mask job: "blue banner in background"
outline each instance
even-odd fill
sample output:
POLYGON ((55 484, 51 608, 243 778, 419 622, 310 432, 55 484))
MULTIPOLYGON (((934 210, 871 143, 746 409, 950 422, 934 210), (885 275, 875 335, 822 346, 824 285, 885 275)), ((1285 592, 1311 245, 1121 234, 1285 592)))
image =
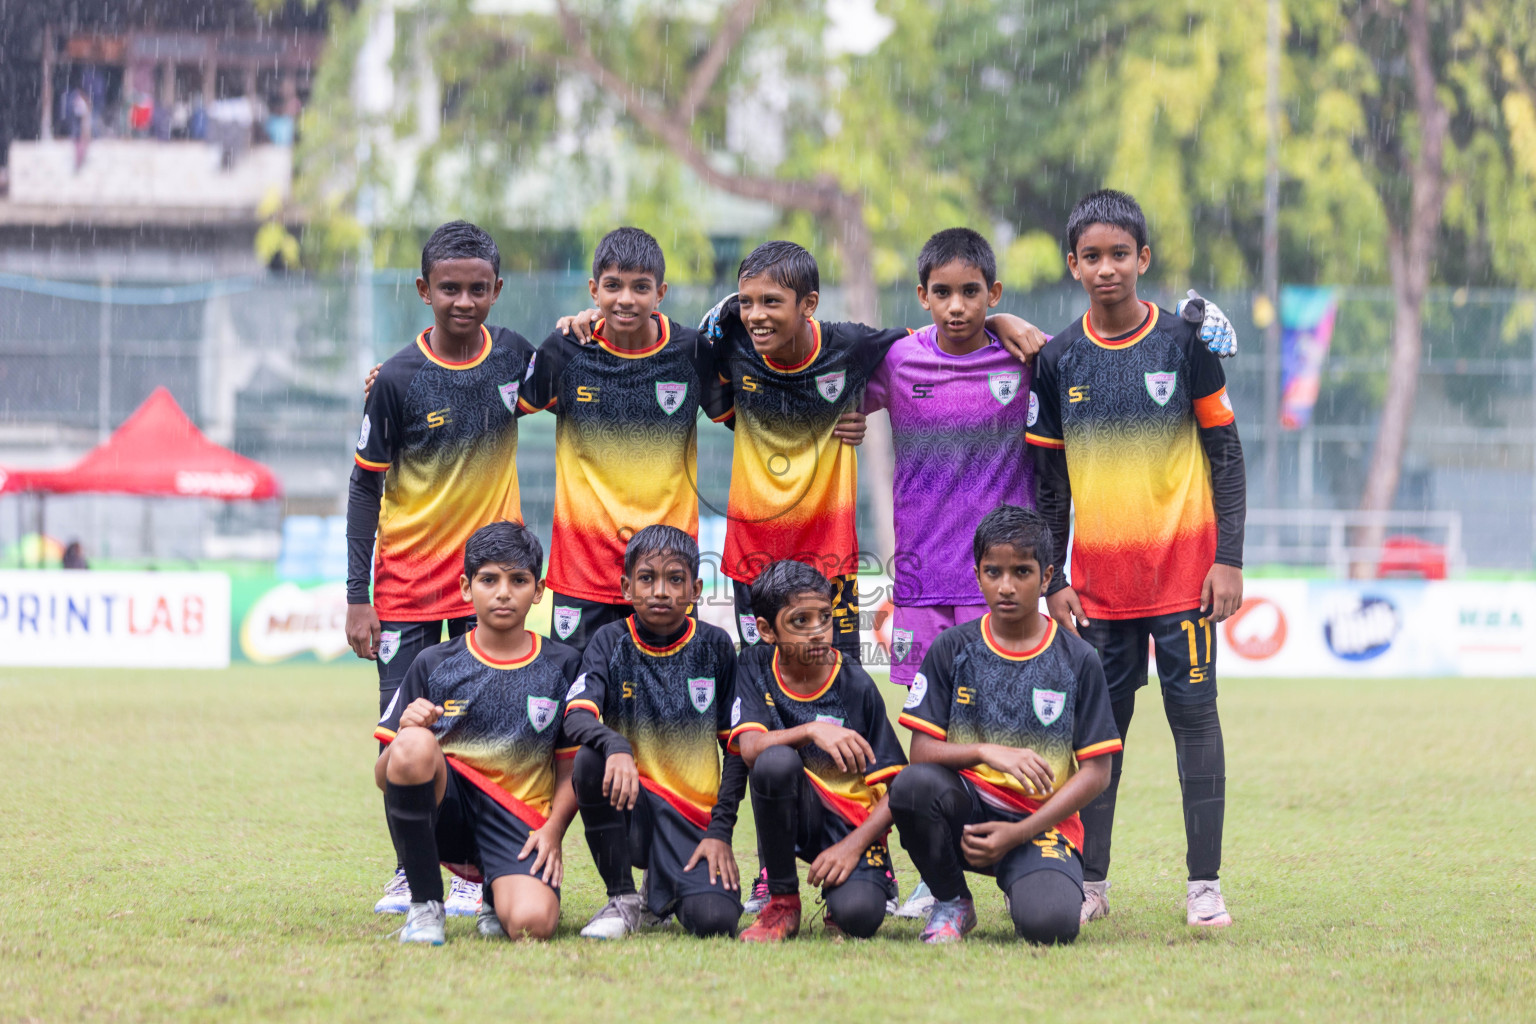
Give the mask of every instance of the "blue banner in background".
POLYGON ((1319 394, 1321 373, 1331 342, 1338 306, 1336 289, 1324 287, 1287 286, 1281 289, 1280 302, 1282 365, 1281 426, 1287 430, 1299 430, 1309 423, 1319 394))

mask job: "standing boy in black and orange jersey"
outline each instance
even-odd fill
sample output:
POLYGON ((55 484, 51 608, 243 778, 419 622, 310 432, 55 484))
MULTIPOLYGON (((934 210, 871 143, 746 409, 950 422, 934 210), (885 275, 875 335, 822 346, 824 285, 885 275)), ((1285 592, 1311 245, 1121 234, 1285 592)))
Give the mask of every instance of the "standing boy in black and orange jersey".
POLYGON ((727 752, 720 761, 729 736, 728 707, 734 691, 736 653, 726 632, 689 616, 688 609, 700 596, 698 543, 676 527, 650 526, 636 533, 627 546, 622 584, 634 614, 598 630, 585 651, 581 674, 568 692, 564 730, 580 746, 572 777, 587 839, 610 899, 580 932, 585 938, 620 939, 673 913, 686 930, 699 937, 733 935, 741 913, 738 872, 730 844, 747 773, 740 756, 727 752), (645 891, 636 892, 633 875, 635 864, 647 870, 645 891))
MULTIPOLYGON (((424 246, 418 293, 433 312, 434 324, 384 363, 367 398, 348 496, 348 640, 358 657, 377 661, 381 709, 386 706, 419 652, 440 642, 445 627, 452 638, 473 626, 473 606, 459 587, 460 561, 466 540, 482 525, 499 520, 522 521, 516 465, 518 394, 534 353, 531 344, 513 331, 484 325, 500 292, 499 253, 489 234, 460 220, 437 228, 424 246)), ((375 910, 402 914, 411 900, 403 871, 398 871, 375 910)), ((454 916, 478 912, 479 889, 456 878, 447 911, 454 916)))
POLYGON ((622 227, 606 235, 596 247, 589 290, 601 313, 590 345, 558 330, 540 345, 533 373, 518 399, 525 413, 548 409, 556 415, 556 486, 548 584, 551 591, 553 636, 582 650, 603 625, 626 618, 635 612, 620 588, 627 542, 638 530, 651 525, 673 526, 696 538, 698 531, 698 500, 696 490, 697 412, 718 418, 728 412, 731 402, 715 371, 712 348, 694 328, 675 323, 656 309, 666 293, 664 253, 653 237, 638 228, 622 227))
POLYGON ((561 700, 580 667, 577 652, 526 630, 527 612, 542 594, 542 551, 536 538, 518 523, 496 522, 477 530, 464 548, 461 593, 476 609, 478 624, 473 630, 421 653, 384 711, 374 736, 387 745, 376 762, 375 779, 384 796, 392 840, 410 881, 412 898, 401 942, 442 944, 445 912, 439 862, 453 864, 457 872, 484 879, 494 897, 483 905, 478 929, 482 935, 552 938, 558 923, 563 837, 577 810, 569 780, 575 747, 561 742, 561 700))
MULTIPOLYGON (((1164 707, 1175 741, 1187 841, 1187 924, 1222 927, 1231 923, 1219 882, 1225 799, 1224 745, 1216 703, 1214 628, 1241 606, 1245 500, 1244 458, 1219 359, 1202 343, 1199 327, 1138 298, 1137 280, 1150 264, 1145 218, 1133 197, 1107 189, 1081 199, 1068 219, 1069 268, 1089 294, 1090 310, 1049 342, 1036 361, 1028 439, 1037 451, 1037 506, 1050 524, 1057 550, 1064 551, 1075 508, 1070 584, 1064 572, 1051 581, 1047 600, 1052 616, 1096 647, 1107 677, 1117 730, 1125 738, 1134 711, 1136 690, 1148 683, 1148 641, 1155 647, 1164 707)), ((1123 754, 1115 754, 1109 788, 1084 811, 1084 923, 1107 913, 1107 875, 1115 804, 1123 754)))
POLYGON ((884 790, 907 762, 875 684, 859 664, 845 660, 832 645, 831 587, 825 577, 801 562, 786 559, 769 565, 752 585, 752 602, 765 643, 746 649, 738 665, 736 695, 731 710, 731 749, 739 750, 749 769, 754 818, 770 896, 756 922, 739 936, 745 941, 782 942, 798 933, 801 917, 797 855, 809 862, 808 881, 820 887, 826 906, 825 927, 829 934, 868 938, 877 931, 897 890, 886 840, 893 822, 884 790))

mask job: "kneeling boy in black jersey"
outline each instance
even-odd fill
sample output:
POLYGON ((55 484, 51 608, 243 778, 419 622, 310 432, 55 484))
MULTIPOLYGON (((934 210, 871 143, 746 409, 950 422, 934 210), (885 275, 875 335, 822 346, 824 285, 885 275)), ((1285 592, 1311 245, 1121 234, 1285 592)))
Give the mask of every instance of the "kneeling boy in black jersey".
POLYGON ((542 593, 542 548, 523 525, 502 521, 479 528, 466 543, 461 591, 476 612, 476 628, 418 654, 376 728, 375 737, 388 744, 375 763, 375 780, 383 792, 390 833, 413 896, 400 941, 442 945, 445 919, 440 862, 474 882, 487 882, 478 925, 481 935, 550 938, 558 925, 563 837, 577 810, 569 778, 575 749, 561 735, 561 698, 580 667, 577 652, 526 630, 526 614, 542 593))
POLYGON ((808 881, 824 888, 826 930, 833 935, 872 936, 885 917, 887 901, 897 895, 886 838, 893 822, 884 789, 907 762, 874 683, 858 663, 844 659, 833 643, 832 584, 816 570, 796 560, 771 563, 750 587, 761 643, 742 652, 731 719, 730 749, 739 749, 750 770, 751 795, 770 896, 757 921, 739 936, 746 941, 777 942, 797 935, 802 920, 796 854, 809 862, 808 881))
POLYGON ((912 764, 891 784, 890 805, 904 845, 936 900, 921 938, 928 943, 957 942, 976 925, 976 916, 964 870, 992 874, 1005 895, 1018 936, 1037 943, 1068 943, 1077 936, 1082 898, 1082 826, 1077 812, 1108 786, 1111 755, 1122 748, 1110 709, 1104 672, 1092 647, 1039 611, 1041 593, 1051 578, 1053 558, 1049 528, 1039 513, 1004 504, 985 516, 972 541, 977 577, 989 611, 983 618, 949 628, 934 641, 912 686, 899 722, 913 731, 912 764))
POLYGON ((729 733, 727 706, 735 688, 736 653, 726 632, 686 614, 700 596, 698 546, 691 536, 676 527, 655 525, 636 532, 626 547, 622 589, 635 611, 629 618, 600 627, 586 647, 580 675, 567 693, 566 734, 583 748, 576 755, 573 780, 587 839, 610 900, 581 930, 584 938, 621 938, 674 912, 684 928, 696 936, 734 935, 741 912, 738 871, 730 845, 747 772, 738 754, 720 755, 729 733), (647 869, 645 893, 635 891, 632 865, 647 869))

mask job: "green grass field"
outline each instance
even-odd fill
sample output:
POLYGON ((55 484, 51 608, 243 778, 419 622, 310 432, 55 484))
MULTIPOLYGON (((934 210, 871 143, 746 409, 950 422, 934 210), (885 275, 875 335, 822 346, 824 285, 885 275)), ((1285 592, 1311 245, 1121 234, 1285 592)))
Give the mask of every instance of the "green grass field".
MULTIPOLYGON (((1145 698, 1132 735, 1117 831, 1112 912, 1071 947, 1038 951, 1015 943, 991 881, 975 880, 982 925, 961 948, 928 949, 916 941, 917 923, 891 920, 875 940, 832 945, 815 926, 784 948, 760 949, 663 933, 600 946, 575 935, 603 898, 577 825, 568 838, 563 934, 548 946, 481 942, 468 921, 451 921, 447 946, 403 949, 389 935, 401 919, 375 917, 370 907, 394 863, 370 773, 375 692, 371 667, 186 672, 0 671, 0 703, 12 723, 0 750, 10 777, 0 791, 0 1020, 637 1020, 956 1021, 1021 1020, 1531 1020, 1536 1014, 1536 876, 1530 844, 1536 840, 1536 681, 1223 681, 1229 780, 1224 886, 1237 926, 1218 934, 1192 934, 1182 925, 1183 847, 1171 744, 1157 701, 1145 698)), ((749 811, 735 846, 744 863, 753 849, 749 811)), ((903 890, 917 879, 898 851, 903 890)))

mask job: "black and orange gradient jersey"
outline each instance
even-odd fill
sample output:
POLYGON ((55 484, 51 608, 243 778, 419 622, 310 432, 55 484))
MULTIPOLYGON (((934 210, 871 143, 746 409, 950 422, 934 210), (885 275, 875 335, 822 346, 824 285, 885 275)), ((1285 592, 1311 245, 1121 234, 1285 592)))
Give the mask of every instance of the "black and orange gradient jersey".
POLYGON ((590 345, 555 331, 540 345, 532 374, 518 399, 524 414, 547 409, 556 415, 556 489, 547 583, 560 594, 600 603, 622 603, 620 582, 627 540, 646 525, 670 525, 698 538, 697 421, 700 411, 713 418, 727 413, 731 403, 715 371, 712 346, 696 331, 653 313, 659 340, 649 348, 632 352, 614 347, 603 335, 604 321, 599 320, 590 345))
MULTIPOLYGON (((1058 790, 1077 770, 1080 762, 1120 751, 1123 746, 1113 718, 1104 671, 1092 646, 1048 620, 1045 635, 1031 651, 1011 651, 998 644, 990 631, 990 614, 946 630, 934 641, 912 686, 898 722, 909 729, 956 744, 989 743, 1033 751, 1050 764, 1058 790)), ((1026 788, 1017 778, 982 764, 959 773, 974 785, 985 802, 1014 813, 1032 814, 1049 795, 1026 788)), ((1079 851, 1084 830, 1077 814, 1056 826, 1079 851)))
MULTIPOLYGON (((1075 509, 1070 578, 1089 619, 1130 619, 1198 609, 1203 582, 1214 561, 1241 567, 1246 486, 1242 451, 1220 361, 1199 339, 1199 327, 1145 302, 1146 316, 1137 330, 1120 338, 1103 338, 1093 330, 1088 313, 1050 341, 1037 357, 1026 440, 1037 450, 1037 506, 1050 524, 1059 556, 1065 554, 1071 511, 1075 509)), ((1066 585, 1060 559, 1052 591, 1066 585)))
POLYGON ((651 634, 633 617, 599 628, 584 653, 581 673, 566 694, 567 729, 574 740, 584 735, 572 717, 583 711, 599 717, 603 726, 628 742, 643 785, 700 828, 709 829, 721 793, 723 749, 729 734, 729 705, 735 690, 736 655, 733 643, 723 629, 689 618, 678 636, 664 639, 651 634))
POLYGON ((855 827, 863 823, 892 780, 908 762, 891 725, 876 685, 861 666, 838 656, 822 685, 813 694, 799 694, 783 686, 778 649, 762 643, 743 650, 738 667, 736 696, 731 708, 730 751, 739 753, 741 737, 749 731, 776 732, 820 721, 854 730, 870 744, 876 759, 864 772, 840 770, 830 755, 812 742, 798 749, 807 776, 824 805, 855 827))
POLYGON ((368 549, 375 546, 372 601, 381 620, 410 622, 463 617, 475 613, 471 604, 463 599, 459 583, 464 545, 477 529, 495 520, 522 521, 516 461, 518 397, 535 351, 521 335, 506 329, 482 327, 483 346, 476 356, 459 364, 442 360, 429 345, 430 328, 384 362, 369 395, 356 448, 354 473, 383 474, 382 501, 377 510, 377 546, 355 542, 349 509, 348 602, 367 602, 368 549))
POLYGON ((830 578, 858 572, 856 450, 832 437, 836 421, 845 412, 859 409, 870 376, 896 341, 910 333, 907 329, 876 329, 861 324, 812 321, 813 349, 795 365, 782 365, 758 354, 733 304, 720 319, 719 371, 734 400, 734 449, 722 570, 729 578, 749 585, 771 561, 790 558, 808 563, 830 578))
POLYGON ((473 631, 425 650, 417 657, 374 731, 375 738, 387 743, 396 737, 402 712, 417 698, 426 698, 445 711, 432 727, 450 768, 534 829, 544 826, 554 796, 556 759, 574 757, 577 747, 563 739, 563 695, 579 671, 580 656, 575 650, 532 633, 533 649, 522 659, 502 662, 482 652, 473 631))

